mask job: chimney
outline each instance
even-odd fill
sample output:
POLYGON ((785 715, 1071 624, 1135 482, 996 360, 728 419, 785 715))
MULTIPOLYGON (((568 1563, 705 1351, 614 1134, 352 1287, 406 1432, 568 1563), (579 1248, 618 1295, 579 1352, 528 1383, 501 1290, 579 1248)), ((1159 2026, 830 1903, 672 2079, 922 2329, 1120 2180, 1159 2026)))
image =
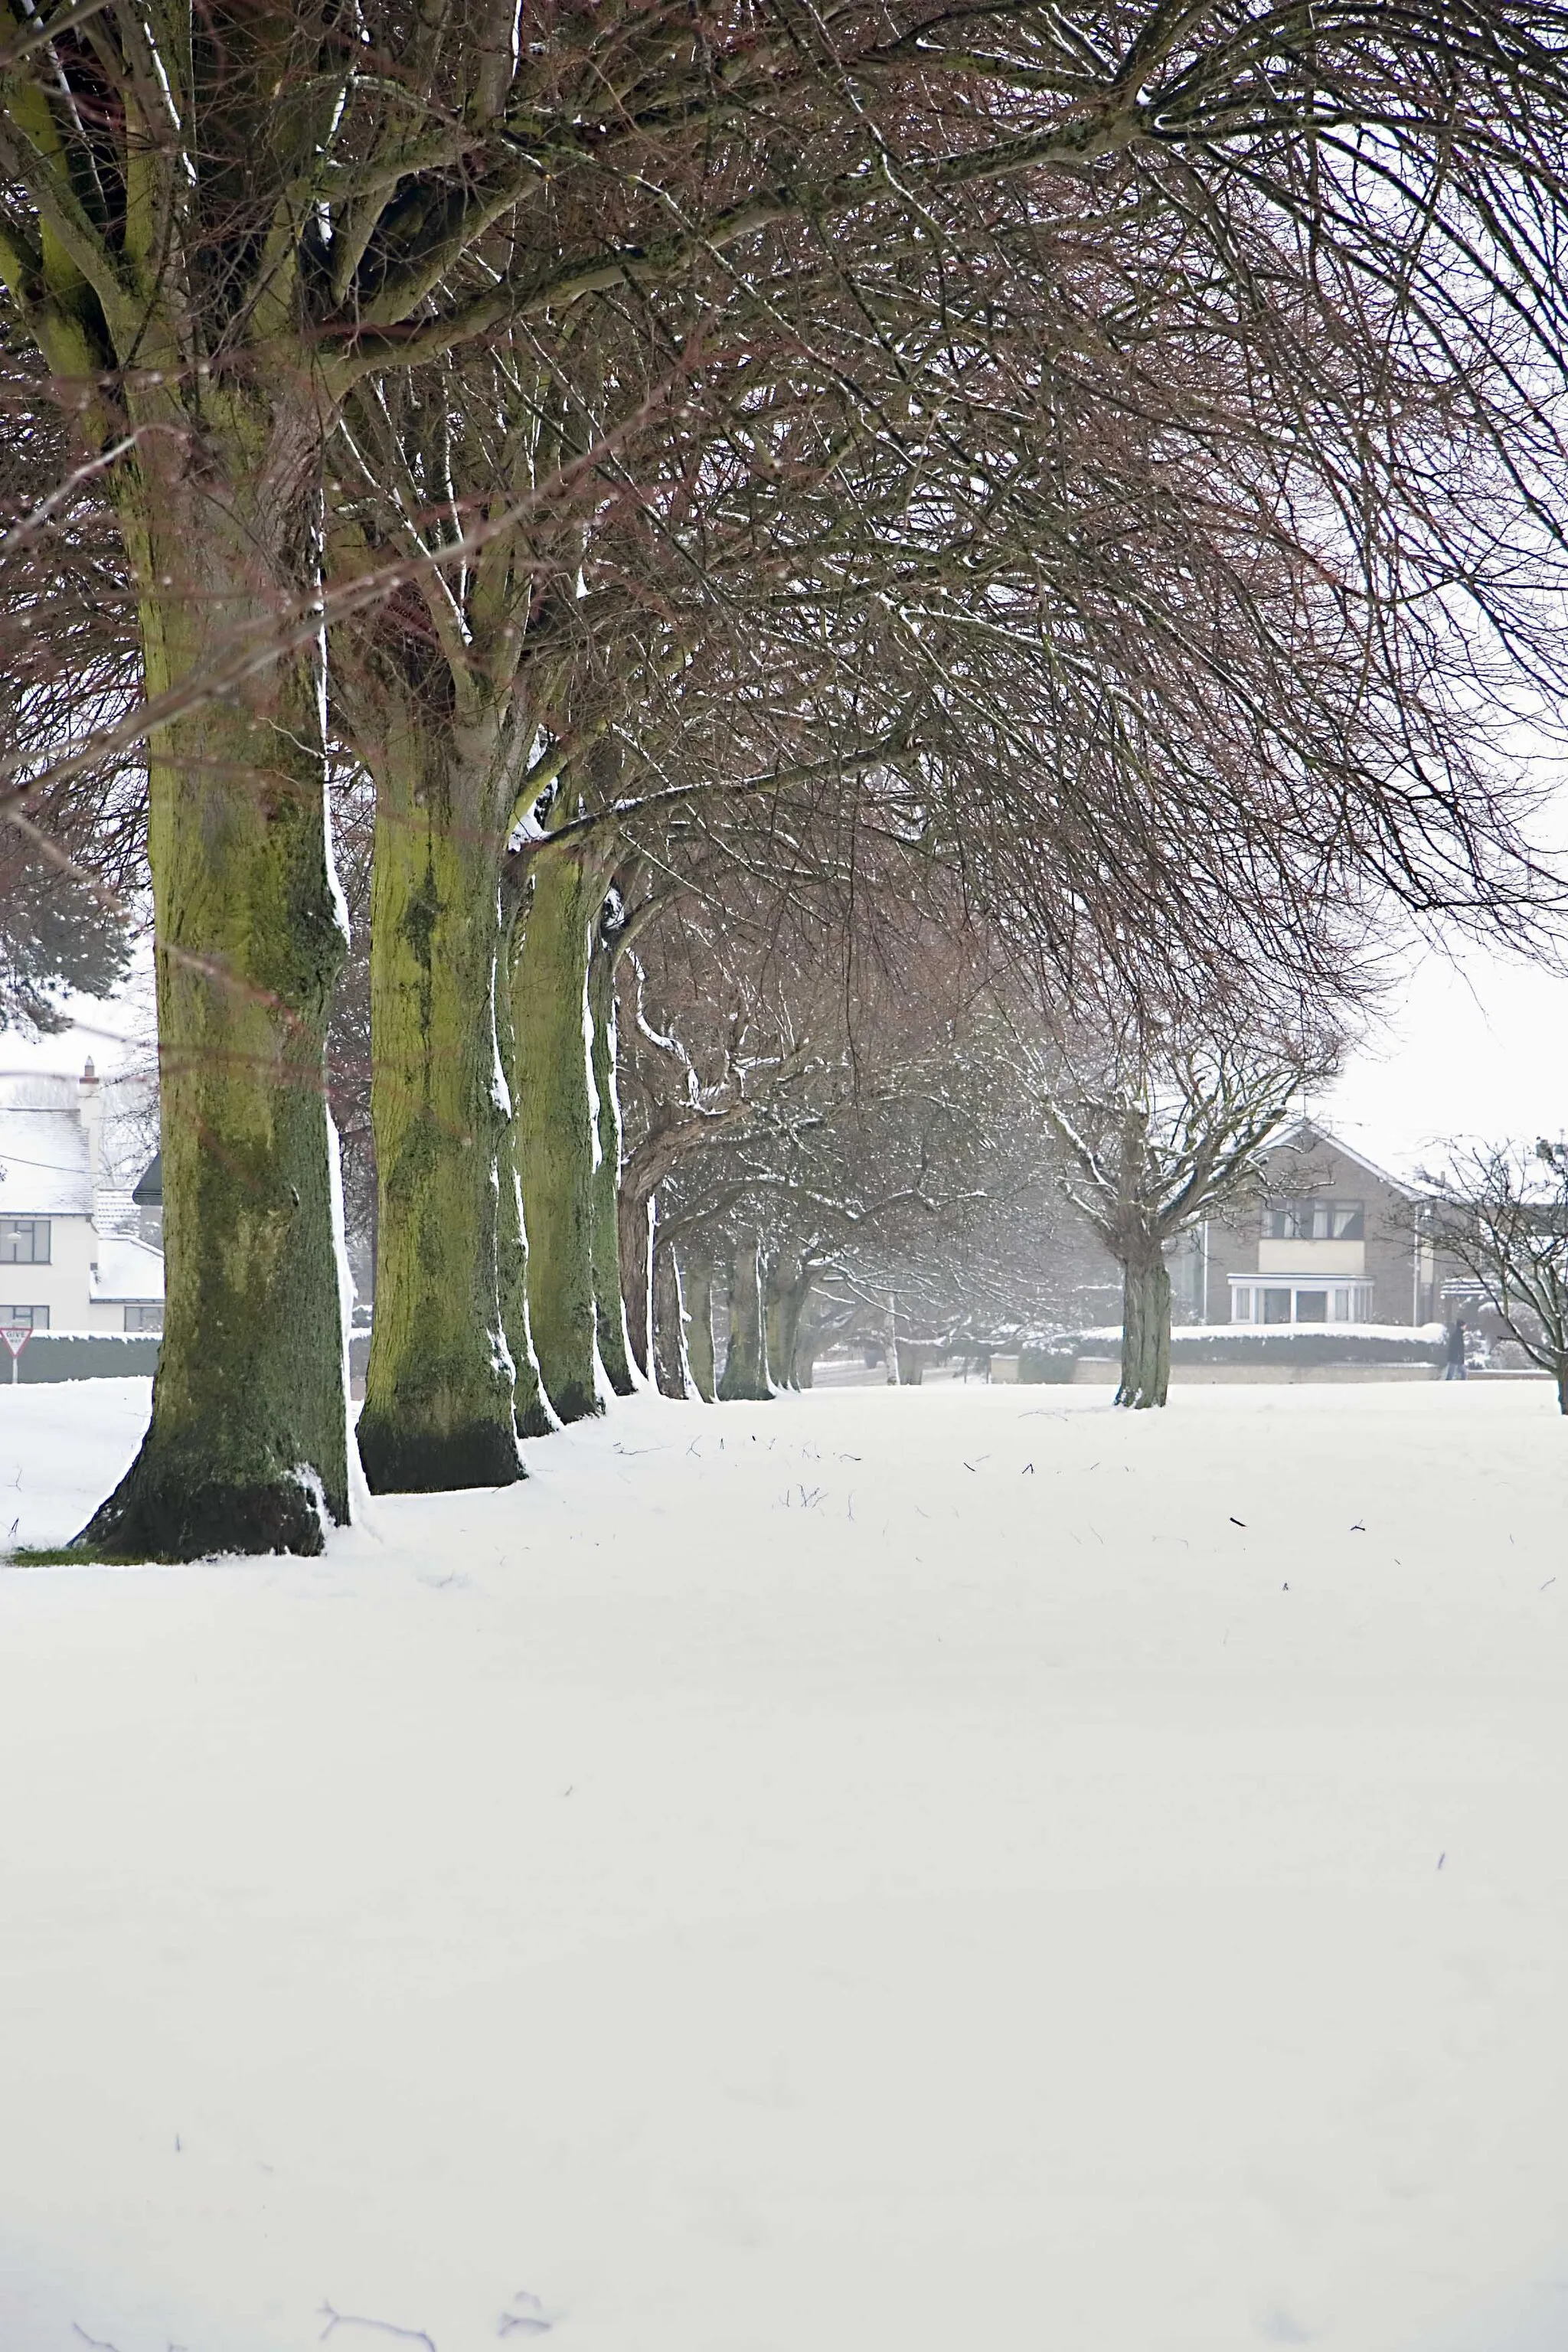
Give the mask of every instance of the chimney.
POLYGON ((103 1116, 103 1097, 91 1056, 86 1060, 79 1087, 79 1113, 87 1140, 90 1175, 95 1204, 100 1181, 103 1116))

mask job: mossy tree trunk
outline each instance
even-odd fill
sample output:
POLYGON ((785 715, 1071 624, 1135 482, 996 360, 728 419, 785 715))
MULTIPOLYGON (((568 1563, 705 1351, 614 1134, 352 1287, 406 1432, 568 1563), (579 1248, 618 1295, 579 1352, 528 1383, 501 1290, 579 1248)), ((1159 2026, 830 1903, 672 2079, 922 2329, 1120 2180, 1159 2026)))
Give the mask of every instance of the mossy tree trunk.
POLYGON ((563 1423, 601 1411, 595 1385, 596 1312, 593 1249, 595 1119, 591 1088, 586 999, 591 930, 603 894, 603 877, 582 860, 559 853, 536 859, 512 966, 512 1004, 517 1064, 516 1136, 528 1244, 529 1322, 543 1386, 552 1409, 563 1423))
POLYGON ((597 1150, 592 1174, 592 1253, 599 1356, 610 1385, 617 1396, 630 1395, 635 1387, 626 1327, 619 1240, 619 1203, 622 1150, 622 1125, 616 1081, 617 1055, 616 970, 618 928, 611 919, 611 900, 606 900, 595 925, 588 978, 588 1001, 592 1039, 591 1066, 596 1108, 597 1150))
MULTIPOLYGON (((502 1325, 513 1367, 513 1413, 516 1434, 526 1439, 548 1435, 560 1425, 545 1395, 533 1347, 528 1305, 528 1244, 516 1152, 515 1118, 508 1117, 498 1144, 498 1289, 502 1325)), ((519 904, 515 892, 503 886, 503 921, 499 950, 496 1003, 498 1047, 510 1105, 515 1105, 517 1089, 516 1059, 510 983, 519 904)))
POLYGON ((514 1429, 513 1368, 500 1314, 498 1248, 500 1148, 507 1114, 496 1028, 502 807, 496 787, 497 747, 490 731, 474 733, 404 703, 386 728, 374 766, 376 802, 372 932, 372 1109, 378 1173, 376 1303, 358 1447, 373 1491, 432 1491, 508 1484, 520 1475, 514 1429))
POLYGON ((650 1233, 652 1213, 651 1195, 635 1185, 623 1183, 617 1209, 618 1241, 625 1320, 629 1358, 643 1377, 651 1377, 650 1340, 652 1318, 650 1233))
POLYGON ((680 1272, 674 1248, 668 1244, 660 1245, 656 1228, 653 1278, 653 1345, 655 1377, 659 1391, 667 1397, 684 1400, 690 1393, 680 1272))
POLYGON ((769 1268, 765 1290, 767 1357, 769 1370, 774 1384, 797 1390, 802 1384, 796 1362, 801 1320, 810 1295, 814 1270, 805 1258, 792 1256, 774 1261, 769 1268))
MULTIPOLYGON (((344 1331, 325 1091, 326 1013, 346 943, 329 861, 321 646, 315 643, 256 668, 227 694, 157 730, 148 741, 149 853, 153 888, 165 1254, 165 1321, 149 1429, 135 1462, 78 1540, 110 1556, 188 1559, 217 1551, 321 1551, 326 1521, 346 1519, 349 1508, 344 1331)), ((272 414, 247 415, 235 396, 221 458, 189 425, 149 433, 138 455, 142 486, 121 511, 140 593, 147 695, 155 699, 218 666, 247 628, 263 641, 274 626, 279 580, 308 575, 319 556, 309 509, 279 454, 272 414)))
POLYGON ((1129 1255, 1123 1261, 1123 1317, 1121 1381, 1114 1402, 1135 1410, 1163 1407, 1168 1397, 1171 1339, 1171 1280, 1158 1243, 1153 1243, 1129 1255))
POLYGON ((754 1244, 737 1251, 731 1270, 728 1348, 723 1372, 718 1386, 718 1397, 723 1401, 765 1401, 773 1395, 767 1374, 760 1247, 754 1244))
POLYGON ((688 1252, 681 1259, 682 1286, 687 1316, 687 1349, 692 1385, 698 1397, 708 1403, 715 1401, 715 1356, 712 1300, 713 1267, 710 1257, 688 1252))

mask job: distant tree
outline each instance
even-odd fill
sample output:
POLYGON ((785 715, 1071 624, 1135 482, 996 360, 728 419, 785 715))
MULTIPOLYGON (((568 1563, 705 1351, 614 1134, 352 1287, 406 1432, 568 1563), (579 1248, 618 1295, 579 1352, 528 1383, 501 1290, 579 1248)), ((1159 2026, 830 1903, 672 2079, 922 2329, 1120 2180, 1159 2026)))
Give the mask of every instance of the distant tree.
POLYGON ((1263 1155, 1288 1121, 1293 1097, 1331 1075, 1337 1057, 1333 1048, 1313 1043, 1145 1039, 1134 1029, 1052 1058, 1041 1070, 1042 1103, 1067 1164, 1062 1187, 1122 1269, 1123 1319, 1119 1405, 1140 1409, 1165 1405, 1170 1369, 1171 1281, 1164 1256, 1168 1245, 1218 1208, 1264 1183, 1263 1155))
POLYGON ((100 998, 110 994, 125 977, 130 959, 130 926, 125 917, 108 906, 88 883, 40 863, 19 839, 0 842, 0 1029, 21 1027, 41 1032, 56 1032, 68 1025, 69 1016, 55 1000, 68 990, 100 998))
POLYGON ((1433 1188, 1426 1219, 1434 1246, 1462 1266, 1531 1361, 1553 1375, 1561 1412, 1568 1415, 1568 1143, 1542 1139, 1531 1149, 1511 1145, 1479 1146, 1453 1153, 1446 1171, 1424 1180, 1433 1188))

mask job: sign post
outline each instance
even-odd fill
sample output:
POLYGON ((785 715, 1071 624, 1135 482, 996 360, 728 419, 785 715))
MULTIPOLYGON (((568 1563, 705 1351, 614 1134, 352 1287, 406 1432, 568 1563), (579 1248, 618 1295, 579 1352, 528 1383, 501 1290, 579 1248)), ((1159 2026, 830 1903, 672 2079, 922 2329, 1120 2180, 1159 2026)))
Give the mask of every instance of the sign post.
POLYGON ((19 1377, 19 1356, 33 1334, 31 1326, 5 1325, 0 1327, 0 1337, 9 1352, 11 1360, 11 1384, 16 1384, 19 1377))

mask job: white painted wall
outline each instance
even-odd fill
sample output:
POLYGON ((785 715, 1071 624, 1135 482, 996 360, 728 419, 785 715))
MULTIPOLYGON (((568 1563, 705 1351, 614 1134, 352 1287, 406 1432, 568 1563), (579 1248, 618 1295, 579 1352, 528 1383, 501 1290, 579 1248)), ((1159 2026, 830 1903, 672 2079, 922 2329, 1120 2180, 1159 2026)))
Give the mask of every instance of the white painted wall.
POLYGON ((90 1270, 99 1256, 100 1238, 87 1216, 50 1217, 50 1261, 47 1264, 0 1264, 0 1315, 14 1307, 46 1306, 49 1311, 49 1328, 54 1330, 121 1332, 125 1329, 125 1307, 121 1300, 96 1301, 91 1297, 90 1270))

